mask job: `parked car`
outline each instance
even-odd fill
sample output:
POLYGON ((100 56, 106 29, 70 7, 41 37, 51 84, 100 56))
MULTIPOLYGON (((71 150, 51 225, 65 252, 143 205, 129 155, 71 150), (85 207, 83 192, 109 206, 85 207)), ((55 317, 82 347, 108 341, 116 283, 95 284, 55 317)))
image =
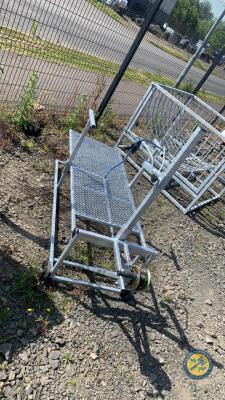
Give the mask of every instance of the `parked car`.
POLYGON ((155 24, 150 24, 149 29, 150 32, 159 37, 160 36, 162 35, 162 30, 159 25, 155 24))
POLYGON ((179 45, 182 49, 187 49, 190 43, 190 41, 187 36, 185 36, 180 40, 179 45))
POLYGON ((115 11, 120 14, 123 14, 127 9, 127 0, 104 0, 105 4, 106 4, 112 7, 114 11, 115 11))
POLYGON ((145 18, 137 17, 136 16, 135 21, 138 26, 141 26, 143 24, 144 20, 144 19, 145 18))

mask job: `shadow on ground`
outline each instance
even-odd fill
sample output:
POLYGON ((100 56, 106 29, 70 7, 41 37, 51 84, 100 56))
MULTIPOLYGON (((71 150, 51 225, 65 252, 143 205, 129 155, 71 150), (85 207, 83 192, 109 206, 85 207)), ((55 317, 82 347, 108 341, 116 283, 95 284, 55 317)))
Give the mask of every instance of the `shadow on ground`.
POLYGON ((195 222, 199 224, 199 225, 210 233, 218 237, 225 238, 225 202, 221 200, 220 200, 214 204, 204 208, 200 209, 195 212, 189 214, 190 218, 195 222))
POLYGON ((39 278, 39 273, 31 266, 26 266, 14 260, 12 255, 7 255, 4 251, 0 250, 0 340, 0 361, 11 361, 15 354, 23 350, 24 347, 37 340, 40 336, 44 336, 51 327, 62 323, 64 319, 51 298, 52 290, 47 290, 39 278))
MULTIPOLYGON (((152 355, 151 349, 150 336, 149 334, 150 330, 159 332, 159 334, 168 338, 175 343, 186 352, 193 350, 186 335, 177 318, 174 309, 168 304, 164 302, 158 303, 153 287, 151 285, 151 302, 152 306, 144 304, 138 301, 133 297, 128 301, 128 305, 118 307, 118 298, 104 294, 98 293, 98 297, 94 293, 90 293, 91 303, 81 302, 82 306, 97 317, 110 323, 116 323, 135 350, 138 356, 141 374, 146 377, 163 398, 163 390, 171 391, 171 381, 165 370, 158 359, 152 355), (123 323, 125 318, 128 322, 129 329, 123 323), (174 327, 177 334, 174 334, 174 327)), ((214 361, 214 365, 218 368, 223 368, 222 365, 214 361)))

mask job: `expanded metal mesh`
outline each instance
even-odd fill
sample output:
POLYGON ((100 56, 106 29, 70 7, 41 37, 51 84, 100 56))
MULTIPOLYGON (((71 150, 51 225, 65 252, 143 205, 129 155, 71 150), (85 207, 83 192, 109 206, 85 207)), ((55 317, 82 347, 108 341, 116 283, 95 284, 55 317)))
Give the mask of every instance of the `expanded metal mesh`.
MULTIPOLYGON (((129 218, 134 213, 135 207, 129 186, 126 173, 123 164, 119 165, 109 173, 110 169, 120 163, 122 159, 118 149, 114 149, 102 143, 90 138, 85 138, 75 158, 71 171, 71 188, 73 208, 77 216, 93 221, 106 224, 112 227, 121 227, 129 218)), ((77 132, 70 131, 70 152, 71 154, 80 136, 77 132)), ((140 227, 136 225, 135 232, 140 232, 140 227)))

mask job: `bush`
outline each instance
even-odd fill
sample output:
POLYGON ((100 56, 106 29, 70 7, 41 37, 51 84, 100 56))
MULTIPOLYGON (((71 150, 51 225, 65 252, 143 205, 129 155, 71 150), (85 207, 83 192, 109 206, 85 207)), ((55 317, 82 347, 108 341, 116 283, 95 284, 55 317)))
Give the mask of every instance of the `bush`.
POLYGON ((27 87, 25 89, 23 94, 22 94, 20 102, 18 104, 17 109, 15 114, 12 118, 11 121, 16 128, 17 129, 25 132, 29 130, 32 123, 33 112, 33 108, 36 98, 37 90, 38 76, 37 74, 33 72, 30 77, 28 81, 27 87))

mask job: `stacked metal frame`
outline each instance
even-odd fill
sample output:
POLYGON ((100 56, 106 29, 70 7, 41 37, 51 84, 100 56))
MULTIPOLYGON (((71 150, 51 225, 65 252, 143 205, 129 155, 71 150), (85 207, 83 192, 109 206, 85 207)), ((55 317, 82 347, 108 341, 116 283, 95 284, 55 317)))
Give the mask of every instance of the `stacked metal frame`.
POLYGON ((153 83, 148 90, 118 140, 117 145, 124 155, 123 147, 140 139, 145 141, 135 156, 127 158, 135 168, 151 180, 148 171, 143 165, 143 161, 151 159, 152 167, 157 171, 164 170, 173 158, 175 153, 180 149, 196 128, 200 127, 205 132, 187 159, 183 161, 181 165, 174 175, 170 185, 163 190, 163 194, 171 201, 184 213, 188 213, 221 197, 225 192, 225 133, 225 118, 211 107, 194 95, 168 86, 153 83), (151 148, 154 141, 163 150, 160 154, 158 150, 152 153, 151 148))

